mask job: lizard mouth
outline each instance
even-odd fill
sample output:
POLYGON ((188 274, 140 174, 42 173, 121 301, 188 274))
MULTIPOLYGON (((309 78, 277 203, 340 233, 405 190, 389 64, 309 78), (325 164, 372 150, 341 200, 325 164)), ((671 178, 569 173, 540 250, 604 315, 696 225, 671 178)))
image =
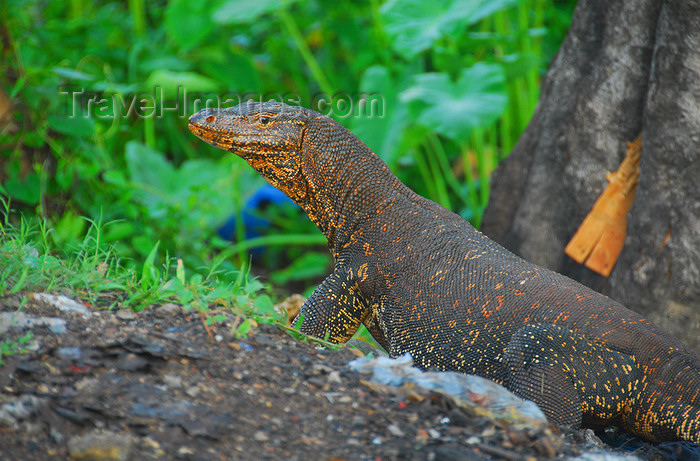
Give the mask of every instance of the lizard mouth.
MULTIPOLYGON (((188 125, 189 130, 196 136, 209 144, 213 146, 236 154, 242 157, 246 158, 251 155, 259 153, 260 149, 244 141, 251 135, 243 133, 224 133, 213 130, 194 122, 190 121, 188 125)), ((271 134, 258 134, 261 139, 273 140, 279 138, 271 134)))

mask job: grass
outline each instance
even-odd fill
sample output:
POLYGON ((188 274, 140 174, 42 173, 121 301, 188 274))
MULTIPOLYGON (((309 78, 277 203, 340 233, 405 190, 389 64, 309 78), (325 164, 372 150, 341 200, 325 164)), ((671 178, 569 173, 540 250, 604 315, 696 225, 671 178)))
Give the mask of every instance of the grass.
POLYGON ((27 345, 32 341, 33 337, 31 332, 27 332, 25 335, 17 339, 9 338, 0 342, 0 366, 5 365, 4 359, 11 356, 28 352, 27 345))
MULTIPOLYGON (((206 277, 197 272, 189 276, 183 261, 168 257, 161 265, 156 262, 158 243, 151 251, 140 270, 122 264, 111 246, 105 244, 100 239, 109 225, 89 220, 89 229, 81 243, 69 252, 70 258, 64 260, 48 251, 51 231, 43 220, 21 218, 17 225, 9 221, 9 202, 0 200, 4 208, 4 218, 0 223, 0 297, 36 291, 68 293, 86 304, 101 308, 125 308, 137 311, 168 302, 182 305, 185 310, 194 309, 200 313, 206 326, 223 319, 215 314, 218 309, 229 309, 238 315, 236 332, 244 336, 256 323, 275 323, 282 317, 276 312, 269 296, 262 291, 263 285, 243 272, 236 273, 234 282, 223 280, 233 278, 229 273, 224 279, 215 264, 208 268, 206 277)), ((5 352, 14 350, 9 342, 3 346, 5 352)))

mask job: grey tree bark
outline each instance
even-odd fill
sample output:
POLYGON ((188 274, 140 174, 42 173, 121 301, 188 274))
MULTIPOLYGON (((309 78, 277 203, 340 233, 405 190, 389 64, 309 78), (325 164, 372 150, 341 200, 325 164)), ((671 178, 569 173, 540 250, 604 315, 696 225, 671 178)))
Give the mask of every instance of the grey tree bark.
POLYGON ((530 124, 510 155, 503 161, 493 176, 491 196, 482 224, 483 232, 524 258, 567 275, 619 301, 680 338, 695 350, 700 352, 700 0, 581 0, 575 10, 572 25, 543 83, 540 101, 530 124), (615 171, 624 155, 627 141, 632 141, 642 131, 640 177, 635 202, 629 214, 627 239, 619 259, 608 280, 597 275, 569 259, 562 251, 606 185, 605 171, 615 171))

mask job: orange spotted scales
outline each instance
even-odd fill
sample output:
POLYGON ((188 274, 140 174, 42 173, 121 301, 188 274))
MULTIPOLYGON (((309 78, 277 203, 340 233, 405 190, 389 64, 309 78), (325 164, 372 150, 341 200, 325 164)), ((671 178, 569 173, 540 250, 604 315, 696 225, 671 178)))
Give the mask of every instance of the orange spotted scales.
POLYGON ((397 178, 380 158, 341 124, 314 111, 273 102, 249 103, 226 109, 205 109, 190 117, 190 131, 208 143, 241 156, 264 177, 300 205, 327 238, 336 268, 303 304, 301 332, 340 343, 349 340, 362 323, 394 358, 409 351, 418 367, 440 370, 453 370, 489 377, 522 397, 535 401, 553 423, 577 426, 617 425, 650 441, 688 440, 700 443, 700 358, 683 344, 624 306, 566 277, 523 260, 481 234, 465 220, 436 203, 417 195, 397 178))

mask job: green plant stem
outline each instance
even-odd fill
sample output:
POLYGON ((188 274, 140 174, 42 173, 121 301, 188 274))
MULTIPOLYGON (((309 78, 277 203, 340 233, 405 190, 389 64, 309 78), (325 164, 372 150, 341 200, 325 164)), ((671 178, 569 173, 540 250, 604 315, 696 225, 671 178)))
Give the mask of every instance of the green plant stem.
POLYGON ((420 154, 417 150, 414 156, 417 166, 418 171, 427 189, 427 195, 434 198, 438 196, 437 190, 429 174, 429 167, 424 156, 420 154))
POLYGON ((140 37, 145 35, 146 28, 145 19, 145 5, 143 0, 129 0, 128 4, 131 17, 132 21, 132 29, 135 34, 140 37))
MULTIPOLYGON (((476 155, 479 180, 479 188, 480 210, 484 210, 488 202, 489 193, 490 163, 491 156, 487 151, 486 146, 487 140, 485 140, 486 134, 482 128, 476 128, 472 133, 472 141, 473 149, 476 155)), ((480 222, 482 212, 478 213, 480 222)))
MULTIPOLYGON (((510 152, 514 144, 513 137, 513 124, 514 112, 516 112, 516 108, 512 101, 514 101, 512 87, 512 82, 509 81, 507 90, 509 98, 509 103, 500 120, 500 145, 503 153, 503 157, 507 156, 510 152)), ((493 23, 494 29, 497 34, 506 34, 508 31, 508 19, 505 12, 499 11, 493 18, 493 23)), ((501 45, 494 46, 494 53, 496 57, 502 58, 505 54, 501 45)))
POLYGON ((148 116, 144 118, 144 142, 149 148, 153 149, 157 149, 156 143, 155 124, 155 120, 153 116, 148 116))
POLYGON ((335 91, 326 77, 317 61, 310 50, 302 34, 293 18, 286 9, 282 8, 278 10, 279 17, 293 40, 297 48, 308 67, 312 75, 322 91, 330 96, 334 95, 335 91))
MULTIPOLYGON (((236 182, 237 185, 234 200, 235 210, 236 228, 235 226, 236 239, 240 244, 230 248, 231 252, 230 254, 237 254, 238 264, 239 269, 244 268, 248 261, 248 248, 243 245, 239 245, 247 242, 245 235, 245 226, 243 216, 243 210, 244 206, 242 192, 240 189, 239 182, 236 182)), ((239 175, 241 170, 238 170, 239 175)))
POLYGON ((381 5, 379 0, 370 0, 370 10, 372 18, 372 30, 377 46, 376 50, 379 54, 384 64, 387 68, 391 68, 392 64, 390 50, 391 48, 384 31, 384 27, 380 12, 381 5))
POLYGON ((446 208, 451 209, 451 205, 444 178, 437 160, 438 154, 433 149, 429 141, 424 144, 424 154, 426 157, 429 165, 433 183, 436 188, 438 202, 446 208))
POLYGON ((433 152, 440 165, 444 179, 459 199, 466 205, 472 207, 476 204, 471 202, 468 197, 464 197, 461 185, 455 176, 450 166, 450 163, 440 140, 435 134, 431 134, 429 138, 430 145, 433 152))
POLYGON ((70 3, 70 18, 72 19, 76 19, 80 17, 83 11, 84 6, 82 0, 71 0, 70 3))

